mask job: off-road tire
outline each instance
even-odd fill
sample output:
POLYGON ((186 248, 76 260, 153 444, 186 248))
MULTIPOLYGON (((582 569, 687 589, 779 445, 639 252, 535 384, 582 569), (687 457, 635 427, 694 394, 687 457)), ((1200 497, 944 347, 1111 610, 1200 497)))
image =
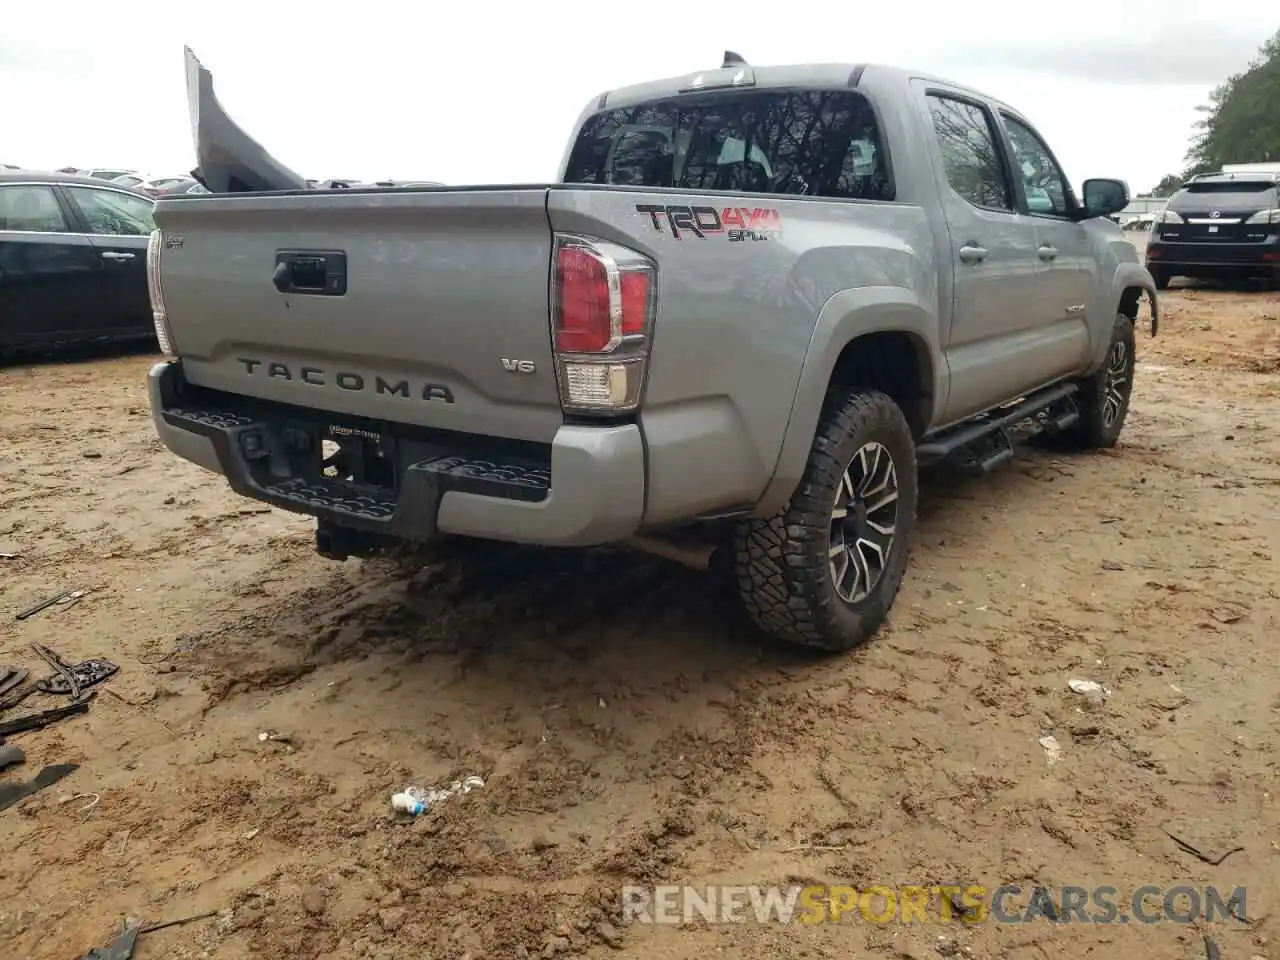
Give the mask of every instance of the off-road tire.
POLYGON ((850 650, 869 639, 885 621, 905 574, 916 514, 917 478, 914 437, 900 408, 885 393, 854 389, 829 395, 801 480, 786 510, 770 519, 745 521, 736 528, 732 556, 737 590, 748 615, 766 634, 782 641, 833 652, 850 650), (878 578, 867 595, 852 603, 837 592, 832 558, 833 512, 846 475, 859 451, 878 449, 891 457, 898 494, 893 536, 878 578))
POLYGON ((1067 432, 1066 437, 1070 445, 1083 449, 1106 449, 1115 445, 1123 429, 1129 408, 1134 377, 1135 351, 1134 321, 1124 314, 1116 314, 1105 362, 1094 374, 1081 382, 1077 398, 1080 406, 1080 420, 1067 432), (1122 356, 1117 359, 1117 351, 1122 351, 1122 356), (1114 404, 1107 403, 1109 396, 1114 404))

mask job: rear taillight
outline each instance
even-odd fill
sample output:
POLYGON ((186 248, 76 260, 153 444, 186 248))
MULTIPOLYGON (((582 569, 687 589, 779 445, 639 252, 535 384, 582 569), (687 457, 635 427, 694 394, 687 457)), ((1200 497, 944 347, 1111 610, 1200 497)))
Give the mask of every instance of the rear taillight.
POLYGON ((571 235, 556 235, 552 303, 553 341, 562 406, 567 411, 590 413, 625 413, 634 411, 640 403, 652 333, 656 296, 656 272, 653 262, 641 254, 611 242, 571 235))
POLYGON ((166 356, 176 356, 167 320, 167 312, 159 276, 161 251, 163 247, 163 240, 161 230, 157 229, 151 233, 147 249, 146 271, 149 295, 151 302, 154 328, 160 349, 166 356))

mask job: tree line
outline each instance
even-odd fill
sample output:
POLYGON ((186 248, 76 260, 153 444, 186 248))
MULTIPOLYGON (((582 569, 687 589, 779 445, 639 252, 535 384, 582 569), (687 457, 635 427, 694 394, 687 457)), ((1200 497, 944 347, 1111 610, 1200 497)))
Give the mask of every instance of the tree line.
POLYGON ((1208 103, 1196 108, 1203 116, 1196 124, 1185 160, 1186 166, 1181 172, 1167 174, 1149 193, 1154 197, 1169 197, 1188 179, 1197 174, 1219 170, 1226 163, 1280 161, 1280 30, 1259 49, 1258 55, 1243 72, 1233 75, 1211 92, 1208 103))

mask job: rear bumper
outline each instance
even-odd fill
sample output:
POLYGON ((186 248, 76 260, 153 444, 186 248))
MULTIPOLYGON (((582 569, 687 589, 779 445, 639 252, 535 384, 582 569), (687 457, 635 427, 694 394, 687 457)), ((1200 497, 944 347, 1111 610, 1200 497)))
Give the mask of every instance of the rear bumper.
MULTIPOLYGON (((645 503, 645 452, 639 427, 633 424, 608 427, 561 426, 550 445, 501 446, 491 440, 447 434, 394 436, 394 480, 381 485, 330 479, 318 474, 319 437, 333 418, 327 414, 186 387, 179 360, 154 364, 149 373, 149 393, 156 433, 168 449, 180 457, 226 477, 238 494, 342 526, 395 540, 428 541, 438 532, 512 542, 553 546, 590 546, 625 540, 641 526, 645 503)), ((356 429, 383 432, 387 424, 353 424, 356 429)))
POLYGON ((1216 269, 1244 270, 1249 269, 1280 270, 1280 237, 1272 237, 1266 242, 1244 243, 1212 242, 1213 243, 1149 241, 1145 256, 1147 269, 1169 269, 1188 268, 1209 270, 1216 269))

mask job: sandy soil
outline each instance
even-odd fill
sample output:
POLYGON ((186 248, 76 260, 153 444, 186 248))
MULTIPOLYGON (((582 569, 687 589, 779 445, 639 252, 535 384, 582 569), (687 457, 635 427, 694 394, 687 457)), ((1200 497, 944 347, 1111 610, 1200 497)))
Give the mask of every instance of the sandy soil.
POLYGON ((913 564, 887 630, 855 656, 817 660, 758 641, 702 578, 661 561, 624 553, 495 553, 450 565, 334 564, 314 555, 308 521, 235 498, 220 480, 165 453, 153 436, 142 379, 152 357, 128 356, 0 370, 0 554, 0 661, 44 671, 28 644, 42 641, 72 661, 105 655, 122 667, 84 716, 12 738, 29 756, 0 782, 30 778, 46 763, 80 763, 74 775, 0 815, 0 957, 69 959, 105 942, 126 914, 156 921, 214 910, 219 916, 143 937, 138 958, 250 958, 775 957, 1280 958, 1273 902, 1280 873, 1276 814, 1280 507, 1280 298, 1273 294, 1188 290, 1170 292, 1160 338, 1142 333, 1134 408, 1121 444, 1106 455, 1070 456, 1033 449, 985 482, 926 484, 913 564), (1208 925, 899 924, 622 926, 616 904, 623 883, 809 883, 1089 885, 1204 884, 1248 887, 1247 917, 1208 925), (409 782, 434 786, 476 772, 487 785, 407 824, 391 814, 389 794, 409 782), (88 589, 85 598, 17 623, 12 614, 52 593, 88 589), (1241 848, 1214 867, 1179 848, 1166 829, 1212 852, 1241 848), (1094 701, 1068 690, 1069 678, 1097 680, 1111 695, 1094 701), (1062 747, 1054 766, 1038 740, 1049 735, 1062 747))

